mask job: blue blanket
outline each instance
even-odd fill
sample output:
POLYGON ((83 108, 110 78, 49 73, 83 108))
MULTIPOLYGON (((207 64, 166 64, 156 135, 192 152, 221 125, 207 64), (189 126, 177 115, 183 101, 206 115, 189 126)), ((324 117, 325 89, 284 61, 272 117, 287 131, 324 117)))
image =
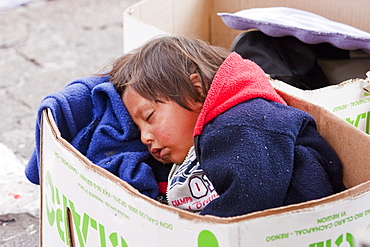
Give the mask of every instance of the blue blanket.
POLYGON ((37 116, 35 139, 36 143, 33 153, 26 167, 25 173, 28 179, 35 184, 39 184, 40 148, 40 130, 41 114, 44 109, 49 108, 60 131, 63 138, 69 142, 78 150, 94 163, 106 169, 119 177, 137 189, 142 193, 152 198, 156 198, 158 194, 158 186, 156 178, 167 170, 160 164, 151 157, 145 145, 141 143, 139 132, 134 124, 114 86, 109 81, 109 76, 97 77, 86 77, 75 80, 66 86, 63 90, 49 95, 43 99, 39 108, 37 116))

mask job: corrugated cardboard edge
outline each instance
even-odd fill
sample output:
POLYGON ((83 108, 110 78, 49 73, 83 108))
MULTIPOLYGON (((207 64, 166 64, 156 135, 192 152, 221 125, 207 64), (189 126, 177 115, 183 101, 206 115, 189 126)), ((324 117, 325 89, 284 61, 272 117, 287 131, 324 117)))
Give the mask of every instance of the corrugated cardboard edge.
POLYGON ((42 119, 41 117, 40 130, 40 165, 39 169, 40 179, 40 186, 39 190, 40 196, 40 218, 39 223, 40 221, 39 228, 39 243, 40 247, 44 246, 43 245, 42 238, 43 240, 43 230, 42 232, 43 223, 42 225, 44 215, 43 214, 42 210, 43 208, 43 186, 41 185, 45 184, 43 182, 42 170, 44 162, 43 155, 44 150, 43 147, 42 142, 43 144, 43 135, 42 126, 44 126, 44 115, 48 114, 46 112, 46 111, 42 113, 43 115, 42 119))

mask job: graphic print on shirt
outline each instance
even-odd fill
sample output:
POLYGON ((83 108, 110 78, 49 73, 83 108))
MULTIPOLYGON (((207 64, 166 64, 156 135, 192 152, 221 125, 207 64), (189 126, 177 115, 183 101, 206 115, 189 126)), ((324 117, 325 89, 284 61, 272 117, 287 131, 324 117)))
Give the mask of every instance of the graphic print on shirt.
POLYGON ((174 165, 174 169, 170 172, 169 181, 167 196, 169 205, 183 209, 192 211, 196 212, 202 210, 209 202, 218 197, 218 195, 214 188, 212 184, 208 179, 201 168, 199 163, 196 158, 194 147, 192 147, 189 152, 184 162, 180 165, 174 165))

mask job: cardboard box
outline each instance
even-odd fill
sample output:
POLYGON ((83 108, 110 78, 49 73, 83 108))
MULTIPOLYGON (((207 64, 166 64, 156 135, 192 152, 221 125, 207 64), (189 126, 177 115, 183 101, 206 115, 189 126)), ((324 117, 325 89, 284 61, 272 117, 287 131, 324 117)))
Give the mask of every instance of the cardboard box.
POLYGON ((161 204, 144 196, 126 183, 107 171, 93 164, 61 137, 50 112, 44 112, 42 127, 42 167, 41 196, 42 200, 41 225, 41 246, 187 246, 209 247, 216 246, 294 246, 327 247, 346 242, 350 246, 356 246, 356 234, 366 229, 370 223, 370 171, 369 166, 370 156, 365 155, 370 144, 370 139, 368 135, 341 120, 323 108, 281 92, 285 100, 291 105, 311 113, 318 122, 319 130, 338 153, 344 164, 345 184, 351 188, 341 193, 322 199, 279 208, 275 208, 238 217, 224 218, 209 216, 201 216, 161 204))
MULTIPOLYGON (((321 199, 285 207, 275 208, 237 217, 225 218, 198 215, 164 205, 143 195, 126 183, 107 171, 93 164, 61 137, 50 111, 44 111, 42 125, 41 176, 41 246, 139 246, 190 246, 205 247, 228 246, 304 246, 311 247, 360 246, 360 236, 370 225, 370 157, 367 153, 370 142, 370 138, 365 132, 353 126, 336 115, 348 109, 349 119, 356 119, 349 113, 357 115, 365 110, 354 107, 340 107, 351 103, 342 103, 343 97, 332 103, 329 99, 336 98, 338 90, 345 92, 356 91, 355 98, 364 97, 362 88, 366 83, 366 79, 359 83, 348 83, 328 89, 307 93, 297 90, 281 82, 273 82, 278 91, 288 104, 312 114, 317 122, 319 132, 332 145, 344 164, 344 182, 349 189, 341 193, 321 199)), ((214 44, 229 46, 238 32, 227 28, 216 14, 218 12, 235 12, 239 10, 253 7, 286 6, 305 9, 358 27, 370 31, 366 24, 370 23, 365 0, 356 1, 356 4, 341 0, 335 1, 265 1, 179 0, 146 0, 132 6, 124 12, 124 51, 128 51, 157 34, 168 33, 195 36, 208 40, 214 44)))

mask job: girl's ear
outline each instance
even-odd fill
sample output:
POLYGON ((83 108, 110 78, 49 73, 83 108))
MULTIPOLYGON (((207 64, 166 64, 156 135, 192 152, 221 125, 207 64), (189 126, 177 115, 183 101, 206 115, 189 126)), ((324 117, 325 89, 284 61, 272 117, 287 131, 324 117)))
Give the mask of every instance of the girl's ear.
POLYGON ((203 106, 203 103, 204 99, 202 101, 201 98, 204 98, 203 92, 202 88, 202 84, 200 78, 201 77, 197 74, 195 73, 190 75, 190 79, 193 85, 196 89, 198 92, 200 96, 200 98, 196 103, 195 101, 193 107, 195 108, 192 110, 198 110, 200 111, 203 106))
POLYGON ((199 93, 201 95, 203 95, 202 89, 202 85, 199 75, 196 73, 190 75, 190 79, 193 84, 193 85, 199 93))

